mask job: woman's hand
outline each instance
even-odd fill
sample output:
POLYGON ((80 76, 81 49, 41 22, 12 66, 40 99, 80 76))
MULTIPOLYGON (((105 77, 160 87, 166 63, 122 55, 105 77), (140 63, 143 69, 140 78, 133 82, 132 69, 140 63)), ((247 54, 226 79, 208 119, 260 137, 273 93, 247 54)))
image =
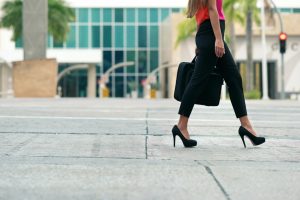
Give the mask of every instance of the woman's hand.
POLYGON ((225 53, 224 43, 222 39, 216 39, 215 44, 215 53, 217 57, 222 57, 225 53))

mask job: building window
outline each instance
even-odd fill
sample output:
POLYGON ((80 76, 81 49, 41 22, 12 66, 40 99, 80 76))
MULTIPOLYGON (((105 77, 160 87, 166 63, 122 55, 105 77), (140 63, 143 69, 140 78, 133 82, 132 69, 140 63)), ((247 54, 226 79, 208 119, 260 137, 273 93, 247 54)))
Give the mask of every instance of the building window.
POLYGON ((115 22, 123 22, 123 9, 119 8, 117 9, 115 9, 115 22))
POLYGON ((138 18, 140 23, 146 23, 147 21, 147 9, 145 8, 142 8, 138 9, 138 18))
MULTIPOLYGON (((127 62, 135 62, 135 51, 127 51, 127 62)), ((135 64, 134 66, 130 66, 127 68, 127 72, 130 73, 135 73, 135 64)))
POLYGON ((135 22, 135 9, 131 8, 130 8, 126 10, 126 16, 127 22, 131 23, 129 22, 135 22))
POLYGON ((158 46, 159 40, 159 35, 158 26, 150 26, 150 47, 153 48, 158 48, 159 44, 158 46))
POLYGON ((87 23, 88 22, 88 18, 89 14, 88 13, 88 9, 86 8, 80 8, 79 11, 79 20, 78 21, 82 23, 87 23))
POLYGON ((157 23, 158 21, 158 9, 152 8, 150 10, 150 22, 153 23, 157 23))
POLYGON ((294 8, 293 11, 293 13, 300 13, 300 8, 294 8))
POLYGON ((92 26, 92 47, 95 48, 100 48, 100 26, 92 26))
POLYGON ((103 29, 103 46, 107 48, 111 47, 112 45, 112 33, 111 26, 104 26, 103 29))
POLYGON ((292 13, 292 9, 290 8, 279 8, 279 11, 283 13, 292 13))
POLYGON ((115 47, 118 48, 123 48, 124 44, 122 43, 124 43, 123 30, 123 26, 116 26, 115 29, 115 47))
POLYGON ((112 65, 112 52, 110 51, 103 51, 103 68, 104 70, 102 71, 106 72, 112 65))
POLYGON ((73 25, 70 26, 70 31, 69 31, 66 44, 67 48, 75 48, 76 46, 76 27, 73 25))
MULTIPOLYGON (((121 63, 124 62, 124 52, 122 51, 115 51, 115 64, 121 63)), ((122 73, 124 72, 124 68, 122 67, 123 68, 119 68, 114 71, 117 73, 122 73)))
POLYGON ((79 47, 82 48, 88 48, 89 46, 89 33, 88 26, 84 26, 86 25, 82 26, 79 26, 79 47))
POLYGON ((115 97, 124 97, 124 76, 116 76, 115 79, 115 97))
POLYGON ((139 26, 138 29, 138 43, 139 45, 137 46, 144 48, 148 47, 147 46, 147 27, 145 26, 139 26))
POLYGON ((106 22, 111 22, 112 20, 112 10, 108 8, 104 8, 106 9, 103 9, 103 21, 106 22))
POLYGON ((94 8, 91 10, 92 14, 92 22, 95 23, 99 23, 101 19, 100 14, 100 9, 94 8))
POLYGON ((157 51, 150 51, 150 71, 152 71, 158 67, 159 57, 159 52, 157 51))
POLYGON ((135 26, 127 26, 127 42, 126 40, 127 44, 127 47, 130 48, 134 48, 135 46, 135 34, 136 36, 135 31, 135 26))
POLYGON ((145 51, 139 51, 138 58, 138 72, 141 73, 147 73, 147 52, 145 51))

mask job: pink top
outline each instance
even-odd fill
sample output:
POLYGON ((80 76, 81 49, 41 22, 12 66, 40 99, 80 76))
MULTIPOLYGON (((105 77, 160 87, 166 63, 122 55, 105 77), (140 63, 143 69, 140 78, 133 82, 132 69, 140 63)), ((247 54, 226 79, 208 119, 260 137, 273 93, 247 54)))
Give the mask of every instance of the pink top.
MULTIPOLYGON (((203 7, 205 8, 201 8, 197 11, 196 16, 196 20, 198 25, 199 25, 204 21, 210 18, 209 16, 209 12, 207 7, 203 7)), ((225 17, 222 5, 223 1, 224 0, 216 0, 217 8, 218 13, 220 21, 221 20, 225 20, 225 17)))

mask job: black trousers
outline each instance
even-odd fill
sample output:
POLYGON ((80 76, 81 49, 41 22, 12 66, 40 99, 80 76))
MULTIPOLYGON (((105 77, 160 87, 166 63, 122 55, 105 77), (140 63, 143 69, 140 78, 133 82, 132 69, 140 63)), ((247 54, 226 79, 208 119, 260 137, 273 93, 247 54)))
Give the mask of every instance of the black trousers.
MULTIPOLYGON (((247 111, 243 92, 242 79, 235 62, 227 45, 224 40, 225 54, 219 59, 215 54, 215 38, 210 20, 205 20, 200 26, 197 32, 195 40, 198 51, 198 54, 196 62, 194 71, 190 81, 183 95, 178 113, 179 114, 184 116, 189 117, 191 113, 198 95, 203 89, 206 85, 207 79, 209 74, 213 68, 215 66, 219 67, 222 75, 225 81, 228 88, 230 99, 237 119, 238 118, 247 115, 247 111)), ((221 31, 224 39, 225 24, 225 20, 220 20, 221 31)))

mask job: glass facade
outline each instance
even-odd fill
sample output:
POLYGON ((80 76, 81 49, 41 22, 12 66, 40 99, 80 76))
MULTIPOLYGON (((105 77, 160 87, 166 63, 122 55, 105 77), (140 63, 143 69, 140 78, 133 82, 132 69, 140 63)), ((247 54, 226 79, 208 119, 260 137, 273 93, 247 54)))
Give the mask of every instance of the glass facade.
MULTIPOLYGON (((103 63, 100 63, 97 76, 99 78, 113 65, 122 62, 133 61, 136 65, 116 70, 111 74, 108 86, 110 90, 110 96, 115 97, 122 97, 126 96, 133 90, 137 90, 139 97, 143 97, 141 81, 153 70, 158 67, 159 59, 159 37, 160 23, 168 17, 173 12, 181 12, 181 9, 173 8, 75 8, 76 17, 76 21, 70 24, 70 30, 67 41, 63 43, 54 42, 52 37, 49 37, 48 44, 49 48, 82 49, 93 49, 97 48, 103 50, 103 63)), ((17 48, 22 46, 21 40, 16 43, 17 48)), ((77 76, 75 72, 73 76, 77 76)))
POLYGON ((279 12, 284 13, 300 13, 300 8, 279 8, 279 12))

